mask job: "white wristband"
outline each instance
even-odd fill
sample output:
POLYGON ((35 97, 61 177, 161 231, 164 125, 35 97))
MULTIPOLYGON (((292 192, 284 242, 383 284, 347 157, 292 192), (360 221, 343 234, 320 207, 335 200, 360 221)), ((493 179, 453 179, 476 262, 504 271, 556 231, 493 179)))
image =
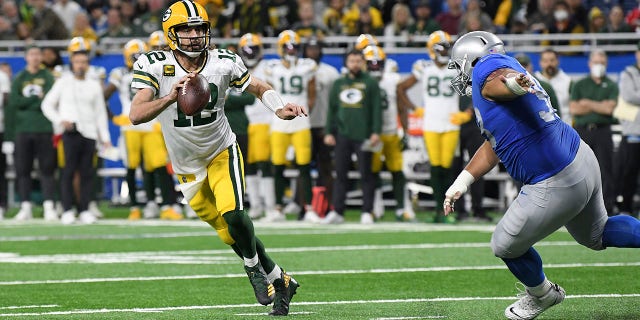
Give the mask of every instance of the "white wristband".
POLYGON ((460 196, 466 192, 471 184, 476 180, 471 173, 464 169, 458 176, 451 186, 448 189, 444 195, 449 198, 453 198, 458 191, 460 196))
POLYGON ((284 107, 284 104, 281 98, 275 90, 271 89, 266 91, 265 91, 262 96, 261 100, 265 106, 272 110, 274 112, 284 107))
POLYGON ((520 96, 526 94, 528 91, 523 88, 517 83, 516 78, 518 76, 511 76, 513 77, 509 77, 505 78, 507 79, 505 84, 510 91, 515 94, 520 96))

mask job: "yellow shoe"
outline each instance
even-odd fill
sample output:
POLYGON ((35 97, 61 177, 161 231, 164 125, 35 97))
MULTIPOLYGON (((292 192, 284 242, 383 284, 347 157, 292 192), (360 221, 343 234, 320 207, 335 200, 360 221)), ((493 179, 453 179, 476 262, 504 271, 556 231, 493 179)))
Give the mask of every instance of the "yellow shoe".
POLYGON ((169 208, 162 210, 160 214, 160 219, 163 220, 181 220, 183 219, 183 215, 175 211, 173 208, 169 207, 169 208))
POLYGON ((130 213, 128 217, 128 220, 140 220, 142 215, 140 209, 136 207, 130 209, 130 213))

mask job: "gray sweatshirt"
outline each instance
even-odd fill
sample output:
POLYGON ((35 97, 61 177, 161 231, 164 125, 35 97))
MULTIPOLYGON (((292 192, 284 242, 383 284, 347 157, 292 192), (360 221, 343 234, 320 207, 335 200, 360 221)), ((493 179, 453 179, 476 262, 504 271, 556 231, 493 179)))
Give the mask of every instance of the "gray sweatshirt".
MULTIPOLYGON (((620 76, 619 84, 620 94, 623 100, 633 105, 640 106, 640 70, 637 65, 630 65, 632 66, 627 66, 620 76)), ((622 135, 640 135, 640 112, 636 117, 634 121, 621 121, 622 131, 622 135)))

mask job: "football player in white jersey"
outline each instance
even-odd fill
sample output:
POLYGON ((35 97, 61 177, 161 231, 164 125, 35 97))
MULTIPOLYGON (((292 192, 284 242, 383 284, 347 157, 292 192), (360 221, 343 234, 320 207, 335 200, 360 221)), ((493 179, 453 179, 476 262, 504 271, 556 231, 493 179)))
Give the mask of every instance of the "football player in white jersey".
POLYGON ((235 141, 235 137, 224 115, 223 107, 227 89, 245 90, 254 94, 281 119, 295 119, 306 115, 304 108, 296 103, 283 103, 281 97, 266 82, 251 76, 239 56, 227 50, 209 49, 210 25, 206 11, 201 5, 187 0, 182 0, 171 5, 163 15, 163 28, 170 50, 164 51, 152 51, 140 57, 134 64, 133 88, 138 89, 132 101, 130 116, 133 125, 147 122, 157 117, 160 122, 171 161, 180 183, 180 188, 186 200, 202 220, 210 224, 217 232, 221 240, 232 247, 235 252, 243 258, 245 268, 258 302, 267 305, 273 301, 272 315, 288 315, 290 301, 299 285, 295 280, 277 266, 266 253, 263 245, 254 233, 253 225, 244 208, 244 177, 241 154, 235 141), (211 100, 200 113, 189 117, 179 109, 176 102, 178 93, 189 79, 193 78, 199 73, 208 80, 211 91, 211 100))
MULTIPOLYGON (((361 51, 365 49, 366 47, 371 46, 380 46, 379 42, 373 35, 369 34, 361 34, 356 40, 354 48, 361 51)), ((398 72, 398 65, 396 61, 386 57, 384 69, 384 72, 398 72)))
MULTIPOLYGON (((75 37, 70 40, 67 49, 70 57, 74 53, 80 51, 86 51, 91 53, 93 48, 93 44, 88 40, 82 37, 75 37)), ((100 80, 103 84, 107 76, 107 72, 105 68, 101 66, 94 65, 90 65, 88 71, 87 69, 86 77, 92 79, 100 80)), ((70 63, 65 65, 58 65, 54 67, 52 73, 56 79, 60 78, 63 74, 72 74, 70 63)))
MULTIPOLYGON (((385 71, 386 55, 382 48, 373 45, 365 48, 363 52, 366 61, 367 69, 371 76, 378 80, 382 99, 382 130, 380 138, 383 143, 382 150, 373 154, 372 161, 372 170, 380 180, 379 173, 382 169, 383 159, 387 169, 392 174, 392 184, 396 207, 395 216, 398 221, 411 221, 415 219, 415 214, 410 206, 410 202, 405 197, 405 190, 406 180, 403 171, 403 158, 402 154, 403 142, 400 132, 404 135, 404 128, 399 128, 397 95, 396 90, 397 84, 402 80, 399 73, 385 71)), ((378 220, 384 215, 384 206, 382 202, 382 190, 377 187, 374 202, 374 215, 378 220), (376 209, 375 202, 379 202, 380 209, 376 209)))
MULTIPOLYGON (((247 168, 245 169, 247 189, 250 204, 249 215, 252 219, 260 218, 265 211, 275 210, 275 195, 274 182, 270 157, 270 124, 272 120, 273 114, 260 100, 256 99, 252 105, 245 108, 245 112, 249 121, 248 129, 248 141, 247 168)), ((248 33, 241 37, 238 46, 238 52, 245 65, 255 77, 263 79, 265 75, 264 71, 269 61, 263 59, 263 45, 260 36, 256 34, 248 33)))
MULTIPOLYGON (((126 180, 129 187, 130 207, 129 220, 139 220, 142 216, 142 212, 136 197, 136 169, 144 162, 142 169, 144 173, 143 178, 146 188, 148 202, 155 202, 155 184, 159 186, 162 193, 162 204, 160 218, 170 220, 181 220, 183 215, 175 211, 171 205, 175 200, 173 193, 173 180, 166 170, 168 156, 159 124, 156 119, 139 125, 132 125, 129 119, 130 106, 134 92, 131 87, 131 82, 133 78, 133 62, 148 51, 148 47, 146 43, 138 39, 132 39, 125 44, 123 51, 125 66, 115 68, 110 72, 107 86, 104 91, 105 99, 109 99, 112 94, 117 91, 119 96, 122 108, 121 114, 113 117, 112 121, 121 128, 121 133, 126 151, 125 164, 127 168, 126 180)), ((145 212, 145 218, 151 218, 145 212)))
MULTIPOLYGON (((449 33, 439 30, 432 33, 428 38, 427 47, 431 60, 417 60, 413 65, 411 75, 398 84, 398 94, 399 102, 411 109, 417 108, 407 95, 407 90, 418 83, 421 89, 424 109, 423 122, 423 134, 431 167, 431 175, 430 180, 433 191, 433 195, 436 205, 444 200, 445 191, 451 180, 451 167, 458 143, 460 126, 451 119, 454 114, 458 114, 460 101, 458 96, 450 85, 451 80, 456 76, 456 72, 447 68, 449 60, 449 50, 451 46, 451 39, 449 33)), ((444 216, 443 209, 435 205, 436 214, 434 222, 454 222, 453 216, 444 216)))
MULTIPOLYGON (((292 145, 295 152, 295 162, 298 169, 301 188, 300 192, 305 206, 303 220, 310 222, 319 222, 319 218, 311 205, 311 178, 310 173, 311 151, 311 125, 308 117, 299 117, 291 121, 286 121, 274 116, 271 126, 271 161, 274 166, 275 194, 277 210, 268 212, 265 221, 279 221, 284 220, 282 209, 284 190, 287 183, 284 176, 284 172, 287 161, 286 156, 288 148, 292 145)), ((299 57, 301 40, 299 36, 292 30, 285 30, 280 33, 278 38, 277 49, 280 59, 277 63, 270 64, 265 70, 267 82, 271 84, 275 90, 287 100, 292 101, 299 105, 305 106, 305 112, 311 112, 315 99, 315 72, 317 68, 315 61, 299 57)))

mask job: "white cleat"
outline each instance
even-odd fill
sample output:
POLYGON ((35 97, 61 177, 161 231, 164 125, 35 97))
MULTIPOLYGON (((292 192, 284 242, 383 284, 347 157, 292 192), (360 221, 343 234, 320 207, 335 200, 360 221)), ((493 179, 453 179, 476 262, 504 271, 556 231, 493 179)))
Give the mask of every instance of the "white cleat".
POLYGON ((277 222, 282 222, 286 221, 286 219, 285 215, 278 210, 272 209, 274 210, 268 210, 265 215, 266 216, 259 220, 262 222, 270 223, 277 222))
POLYGON ((47 200, 43 202, 44 214, 44 220, 47 221, 57 221, 59 220, 58 213, 56 210, 54 202, 51 200, 47 200))
POLYGON ((344 222, 344 217, 340 215, 335 211, 331 210, 324 218, 320 223, 323 224, 340 224, 344 222))
POLYGON ((307 210, 304 215, 303 220, 303 221, 311 223, 320 223, 322 219, 319 216, 314 210, 307 210))
POLYGON ((540 297, 536 297, 528 293, 526 290, 520 294, 521 298, 517 301, 509 306, 505 310, 505 315, 508 319, 517 320, 528 320, 533 319, 549 308, 560 303, 564 300, 566 294, 563 288, 556 284, 552 283, 552 286, 549 291, 540 297))
POLYGON ((103 213, 99 208, 96 201, 92 201, 89 203, 89 207, 88 210, 96 219, 100 219, 104 218, 104 214, 103 213))
POLYGON ((260 206, 256 206, 254 207, 250 207, 248 211, 248 214, 251 219, 257 219, 263 216, 263 208, 260 206))
POLYGON ((25 221, 32 220, 33 218, 32 210, 30 205, 27 207, 23 205, 22 207, 16 215, 14 216, 14 220, 19 221, 25 221))
POLYGON ((302 209, 295 201, 291 201, 286 205, 282 211, 285 215, 295 215, 299 214, 302 210, 302 209))
POLYGON ((367 212, 363 212, 361 215, 360 223, 363 224, 369 225, 374 223, 373 215, 372 214, 367 212))
POLYGON ((154 202, 150 200, 145 206, 143 210, 143 218, 146 219, 154 219, 159 217, 160 213, 160 209, 158 205, 154 202))
POLYGON ((72 210, 68 210, 70 211, 65 211, 61 216, 60 220, 63 225, 68 225, 72 224, 76 221, 75 212, 72 210))
POLYGON ((91 224, 95 223, 98 219, 93 212, 89 211, 84 211, 80 213, 78 219, 82 224, 91 224))

